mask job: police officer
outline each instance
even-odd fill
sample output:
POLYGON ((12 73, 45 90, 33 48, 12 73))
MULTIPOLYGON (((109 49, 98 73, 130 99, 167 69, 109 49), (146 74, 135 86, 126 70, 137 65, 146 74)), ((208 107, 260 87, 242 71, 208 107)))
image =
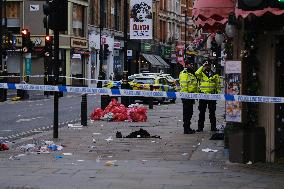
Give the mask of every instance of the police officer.
MULTIPOLYGON (((199 80, 199 91, 200 93, 211 94, 217 94, 221 92, 220 78, 218 74, 214 73, 211 69, 211 66, 208 60, 205 60, 203 64, 195 73, 195 74, 199 80)), ((198 128, 197 132, 202 132, 204 127, 205 115, 206 109, 208 104, 209 113, 209 117, 211 125, 211 131, 217 131, 216 126, 216 118, 215 114, 216 108, 216 101, 212 100, 199 100, 199 108, 198 106, 199 112, 198 128)))
MULTIPOLYGON (((197 91, 197 83, 198 85, 197 79, 194 73, 193 65, 187 60, 185 63, 185 67, 183 71, 180 72, 179 77, 180 85, 181 89, 180 92, 191 93, 196 93, 197 91)), ((194 99, 182 99, 183 107, 183 120, 184 134, 191 134, 195 133, 195 130, 191 129, 190 124, 191 126, 191 120, 193 113, 193 105, 195 101, 194 99)))

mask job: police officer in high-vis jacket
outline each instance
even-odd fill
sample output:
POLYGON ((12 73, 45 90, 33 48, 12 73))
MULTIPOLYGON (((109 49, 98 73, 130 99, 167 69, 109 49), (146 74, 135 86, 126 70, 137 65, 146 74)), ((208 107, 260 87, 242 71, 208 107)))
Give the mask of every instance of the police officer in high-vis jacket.
MULTIPOLYGON (((186 61, 184 70, 180 72, 179 76, 179 80, 181 89, 180 92, 189 93, 196 93, 197 91, 197 87, 198 83, 193 69, 193 65, 188 61, 186 61)), ((190 126, 191 124, 191 120, 193 113, 193 107, 195 100, 191 99, 182 99, 183 107, 183 120, 184 134, 191 134, 195 133, 195 129, 194 131, 190 126)))
MULTIPOLYGON (((221 93, 221 88, 220 79, 219 75, 215 73, 211 70, 211 66, 209 62, 210 61, 205 60, 203 66, 201 66, 195 73, 195 74, 199 80, 199 91, 200 93, 211 94, 217 94, 221 93)), ((206 109, 208 104, 209 113, 209 117, 211 125, 211 131, 217 131, 216 126, 216 118, 215 114, 216 108, 216 101, 212 100, 199 100, 199 108, 198 106, 199 112, 198 128, 197 132, 202 132, 204 127, 205 115, 206 109)))

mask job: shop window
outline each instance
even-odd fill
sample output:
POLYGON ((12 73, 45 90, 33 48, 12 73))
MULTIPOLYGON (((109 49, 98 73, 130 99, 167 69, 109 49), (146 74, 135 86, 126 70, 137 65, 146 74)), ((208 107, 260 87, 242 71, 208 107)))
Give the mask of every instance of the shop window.
POLYGON ((5 18, 5 13, 6 13, 7 22, 7 26, 9 29, 9 31, 11 31, 16 34, 20 33, 20 2, 12 1, 14 2, 6 2, 6 12, 5 9, 5 7, 3 7, 4 9, 2 12, 3 12, 3 18, 5 18))
MULTIPOLYGON (((71 74, 76 76, 77 75, 81 75, 82 73, 82 61, 81 59, 76 57, 77 58, 72 58, 71 61, 71 74)), ((81 56, 79 54, 75 54, 77 55, 81 56)))
POLYGON ((120 31, 121 31, 120 18, 121 20, 121 2, 120 0, 116 0, 115 3, 114 17, 115 19, 115 30, 120 31))
POLYGON ((84 14, 85 10, 84 12, 84 7, 80 5, 74 4, 73 5, 73 15, 72 24, 73 32, 74 36, 83 37, 84 37, 84 24, 85 26, 84 20, 84 16, 85 18, 84 14))

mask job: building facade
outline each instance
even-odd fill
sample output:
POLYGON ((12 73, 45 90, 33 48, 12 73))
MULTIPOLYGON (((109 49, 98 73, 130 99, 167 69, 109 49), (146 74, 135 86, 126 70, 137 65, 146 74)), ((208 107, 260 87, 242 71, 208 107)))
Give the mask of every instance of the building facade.
MULTIPOLYGON (((89 61, 89 76, 90 80, 98 78, 100 66, 99 53, 100 45, 100 25, 102 20, 102 34, 101 32, 103 48, 106 44, 110 52, 104 56, 102 70, 107 80, 112 73, 120 79, 124 68, 124 62, 127 61, 129 69, 129 75, 143 71, 158 72, 168 72, 170 67, 167 60, 164 55, 165 50, 168 45, 169 41, 176 40, 175 42, 181 40, 181 32, 182 16, 181 9, 182 3, 179 1, 170 0, 172 1, 156 0, 152 1, 153 33, 153 39, 149 40, 129 40, 129 22, 127 28, 128 40, 127 38, 128 49, 131 53, 127 60, 124 60, 124 31, 125 17, 124 19, 125 2, 127 2, 129 7, 130 1, 120 0, 107 0, 100 6, 100 0, 90 0, 89 19, 89 49, 91 53, 91 57, 89 61), (101 9, 103 13, 100 12, 101 9)), ((95 84, 95 80, 88 82, 95 84)))
MULTIPOLYGON (((44 84, 44 78, 43 76, 45 71, 44 56, 44 51, 46 31, 43 22, 44 15, 43 10, 43 5, 47 1, 32 1, 28 0, 16 1, 10 1, 8 0, 4 8, 6 8, 6 15, 3 17, 7 18, 7 25, 6 27, 8 31, 12 32, 13 38, 13 48, 9 49, 6 62, 7 66, 7 71, 9 75, 22 76, 13 80, 20 83, 24 75, 36 75, 39 77, 30 77, 29 82, 39 84, 44 84), (34 48, 31 54, 30 69, 27 70, 26 54, 21 52, 22 41, 21 32, 24 28, 29 30, 31 40, 34 44, 34 48)), ((88 58, 87 24, 88 8, 89 3, 88 0, 76 0, 74 1, 68 1, 68 30, 65 32, 61 32, 59 41, 60 43, 60 69, 62 75, 66 76, 66 80, 63 80, 65 85, 79 85, 83 84, 80 80, 70 79, 73 77, 85 77, 87 69, 86 65, 88 58)), ((49 34, 53 35, 52 30, 49 30, 49 34)))

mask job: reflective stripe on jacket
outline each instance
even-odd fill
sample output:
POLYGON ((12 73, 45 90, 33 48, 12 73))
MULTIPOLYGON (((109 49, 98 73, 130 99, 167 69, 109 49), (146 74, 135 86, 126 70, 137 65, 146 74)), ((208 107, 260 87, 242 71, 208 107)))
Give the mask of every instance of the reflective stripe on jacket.
POLYGON ((197 79, 194 74, 187 72, 187 70, 182 70, 184 71, 180 72, 179 79, 181 89, 180 92, 196 93, 197 91, 197 83, 198 85, 197 79))
POLYGON ((207 76, 203 71, 203 66, 201 66, 195 73, 199 80, 200 80, 199 87, 199 91, 203 93, 210 94, 217 94, 221 92, 221 89, 220 78, 218 74, 216 74, 211 77, 207 77, 207 76))

